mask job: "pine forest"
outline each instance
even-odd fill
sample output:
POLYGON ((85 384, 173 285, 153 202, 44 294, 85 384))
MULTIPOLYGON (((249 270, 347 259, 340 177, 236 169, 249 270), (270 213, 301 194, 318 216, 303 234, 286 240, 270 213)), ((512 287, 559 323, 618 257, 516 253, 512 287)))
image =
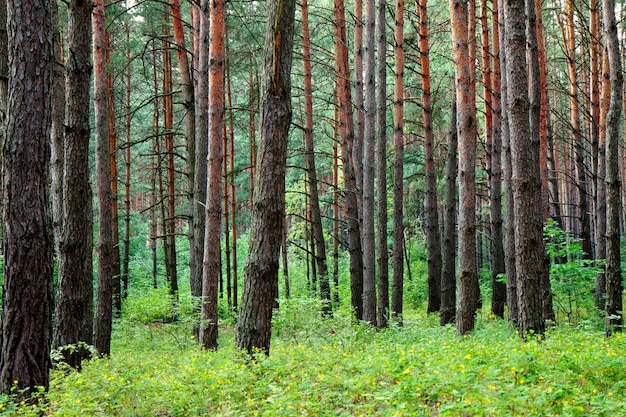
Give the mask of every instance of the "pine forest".
POLYGON ((617 416, 626 414, 626 343, 623 314, 626 182, 625 112, 626 6, 617 0, 0 0, 0 178, 2 307, 0 325, 0 416, 617 416))

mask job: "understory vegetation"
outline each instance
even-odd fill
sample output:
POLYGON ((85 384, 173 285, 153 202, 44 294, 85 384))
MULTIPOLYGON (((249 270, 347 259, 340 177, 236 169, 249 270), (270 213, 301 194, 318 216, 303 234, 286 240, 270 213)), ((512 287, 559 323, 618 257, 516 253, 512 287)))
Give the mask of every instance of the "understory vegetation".
POLYGON ((152 290, 129 299, 125 312, 115 325, 111 357, 87 362, 80 373, 61 368, 54 370, 50 390, 30 403, 15 404, 6 396, 0 404, 3 415, 90 416, 295 416, 374 415, 409 416, 617 416, 626 408, 626 380, 625 337, 619 333, 608 339, 604 338, 601 319, 588 318, 575 326, 564 324, 552 327, 544 339, 522 342, 506 322, 488 315, 485 310, 478 316, 477 329, 471 336, 457 337, 453 326, 439 327, 436 316, 427 316, 412 309, 406 314, 404 326, 378 331, 366 325, 354 323, 347 309, 339 309, 331 320, 320 318, 318 302, 303 298, 284 300, 275 316, 274 339, 270 356, 260 355, 250 360, 234 350, 232 321, 227 314, 220 329, 220 348, 216 351, 201 351, 193 335, 190 301, 183 297, 176 315, 162 290, 152 290))

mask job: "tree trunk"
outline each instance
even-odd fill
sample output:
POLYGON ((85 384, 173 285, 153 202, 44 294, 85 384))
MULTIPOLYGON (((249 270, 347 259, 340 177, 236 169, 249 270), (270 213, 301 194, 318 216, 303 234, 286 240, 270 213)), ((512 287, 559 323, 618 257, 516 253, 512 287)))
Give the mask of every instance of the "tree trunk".
POLYGON ((190 284, 192 297, 199 299, 202 295, 202 284, 205 230, 206 215, 205 210, 207 187, 207 170, 208 140, 208 93, 209 39, 210 22, 209 9, 209 0, 202 0, 200 4, 199 59, 197 77, 197 90, 195 96, 196 117, 195 124, 195 151, 194 184, 192 214, 193 236, 193 245, 190 250, 190 284))
POLYGON ((440 325, 446 325, 454 322, 456 315, 456 242, 457 184, 458 165, 457 154, 458 144, 457 127, 456 87, 451 95, 452 107, 450 115, 450 126, 448 136, 448 145, 445 170, 446 180, 445 208, 444 217, 444 231, 442 245, 442 273, 441 294, 440 325))
POLYGON ((166 215, 164 215, 164 235, 167 242, 165 246, 166 253, 165 258, 170 293, 176 302, 178 298, 178 285, 176 251, 176 226, 175 199, 175 170, 174 157, 175 153, 174 144, 173 119, 173 93, 172 62, 170 45, 169 14, 164 12, 164 19, 162 31, 163 88, 163 126, 167 169, 166 170, 166 192, 165 201, 167 202, 166 209, 166 215))
MULTIPOLYGON (((376 285, 374 209, 375 205, 374 196, 375 173, 374 168, 376 106, 375 93, 375 70, 376 66, 375 43, 375 0, 366 0, 365 11, 366 16, 365 25, 365 74, 364 78, 365 100, 365 119, 363 135, 363 174, 362 197, 362 241, 364 271, 363 272, 363 320, 368 323, 376 325, 376 285)), ((355 165, 359 165, 359 160, 355 159, 355 165)))
POLYGON ((357 201, 357 190, 353 159, 353 145, 354 137, 352 108, 346 30, 344 0, 334 0, 335 59, 337 83, 337 99, 339 111, 339 119, 345 195, 345 213, 347 225, 348 244, 350 260, 350 281, 352 309, 357 319, 363 319, 363 259, 360 228, 357 201))
POLYGON ((574 0, 567 0, 565 14, 566 21, 565 26, 566 39, 565 40, 565 47, 567 62, 567 69, 569 85, 570 109, 570 123, 572 131, 572 143, 574 144, 575 156, 575 161, 576 183, 578 195, 578 208, 577 215, 580 226, 580 237, 583 251, 589 259, 592 255, 591 237, 588 210, 588 197, 586 181, 585 164, 585 150, 581 133, 579 109, 578 96, 576 46, 574 19, 574 0))
POLYGON ((417 6, 419 22, 418 30, 419 36, 419 48, 421 72, 422 98, 422 103, 424 134, 426 183, 425 218, 425 227, 427 243, 428 273, 428 300, 427 313, 439 312, 441 307, 441 273, 442 263, 440 239, 437 204, 435 163, 434 158, 434 145, 431 100, 430 73, 429 41, 428 26, 427 0, 419 0, 417 6))
POLYGON ((111 338, 112 322, 112 299, 113 259, 114 244, 113 237, 113 220, 111 178, 109 162, 107 94, 106 77, 106 34, 104 0, 95 0, 92 18, 94 74, 94 99, 96 154, 96 186, 98 198, 98 225, 97 254, 98 260, 96 306, 94 321, 94 345, 100 355, 109 355, 111 338))
MULTIPOLYGON (((546 272, 543 260, 545 256, 542 233, 541 192, 541 181, 539 169, 539 153, 538 132, 531 132, 529 118, 531 118, 527 75, 526 44, 529 43, 529 48, 536 48, 536 43, 529 39, 526 30, 533 31, 535 23, 534 17, 525 18, 524 3, 518 0, 504 0, 505 41, 507 88, 507 106, 512 161, 512 188, 514 201, 515 231, 515 248, 520 329, 524 337, 534 333, 543 334, 545 327, 542 308, 541 287, 542 274, 546 272)), ((527 15, 534 14, 534 3, 526 9, 527 15)))
POLYGON ((479 297, 477 290, 478 273, 476 259, 476 194, 475 171, 476 143, 476 111, 472 103, 471 77, 470 72, 471 65, 468 44, 468 3, 458 0, 450 0, 450 6, 456 79, 457 121, 457 129, 459 148, 459 199, 462 203, 460 208, 459 217, 459 300, 457 315, 457 332, 462 335, 474 329, 474 323, 479 297))
MULTIPOLYGON (((539 173, 540 189, 535 204, 540 210, 540 234, 543 243, 543 223, 547 215, 547 204, 544 183, 545 166, 541 165, 545 162, 545 138, 541 137, 542 130, 541 114, 541 78, 540 73, 537 29, 538 25, 535 12, 535 0, 526 0, 526 16, 528 20, 526 29, 528 70, 529 98, 529 126, 532 144, 539 144, 537 150, 537 162, 539 166, 539 173)), ((539 270, 542 306, 544 319, 554 320, 555 318, 552 306, 552 297, 549 276, 549 259, 547 253, 538 252, 541 257, 535 260, 536 268, 544 268, 539 270)))
MULTIPOLYGON (((184 32, 183 22, 180 9, 180 0, 170 0, 173 23, 174 40, 177 48, 178 66, 180 76, 182 91, 182 96, 184 112, 183 121, 185 133, 185 141, 187 153, 187 158, 186 162, 187 166, 187 191, 190 208, 193 207, 193 202, 195 158, 195 111, 194 84, 192 78, 184 32)), ((188 227, 188 236, 191 247, 194 236, 193 219, 190 218, 190 227, 188 227)), ((193 216, 192 211, 189 216, 193 216)))
MULTIPOLYGON (((607 198, 606 175, 607 164, 606 155, 607 116, 610 104, 610 96, 611 92, 610 81, 610 74, 608 52, 603 55, 603 73, 601 87, 599 133, 598 160, 598 178, 596 217, 597 229, 596 258, 606 259, 606 246, 607 238, 606 234, 607 220, 607 198)), ((598 309, 604 310, 606 305, 606 275, 604 269, 596 276, 595 299, 595 304, 598 309)))
POLYGON ((5 394, 17 393, 18 397, 28 397, 39 386, 48 387, 49 379, 53 297, 53 241, 50 222, 48 186, 50 154, 49 142, 52 106, 51 93, 54 65, 54 28, 51 20, 53 3, 48 1, 41 2, 8 0, 8 50, 10 59, 7 134, 3 149, 4 173, 3 213, 4 235, 4 271, 2 325, 2 344, 0 353, 0 391, 5 394), (12 391, 16 380, 18 391, 12 391))
POLYGON ((623 321, 622 295, 623 289, 620 262, 620 234, 619 219, 621 208, 621 185, 619 169, 619 160, 620 126, 622 110, 623 78, 622 67, 616 22, 615 21, 615 5, 613 0, 603 0, 603 18, 609 63, 610 79, 610 104, 606 119, 606 148, 607 164, 606 187, 607 191, 606 284, 606 325, 605 330, 607 337, 614 331, 622 331, 623 321))
MULTIPOLYGON (((65 87, 67 91, 64 127, 64 172, 62 214, 63 233, 60 237, 58 257, 58 283, 55 312, 56 316, 53 341, 54 348, 82 342, 92 345, 93 295, 93 270, 92 259, 93 237, 92 196, 89 173, 89 155, 90 135, 89 112, 91 105, 89 97, 92 67, 91 61, 92 47, 91 17, 92 7, 91 2, 74 0, 68 4, 68 53, 72 58, 66 62, 65 87)), ((64 361, 71 366, 78 368, 85 352, 69 349, 65 355, 64 361)))
POLYGON ((222 210, 221 201, 223 194, 223 174, 222 165, 223 161, 225 98, 224 78, 225 50, 224 45, 225 5, 223 0, 212 0, 210 8, 209 84, 209 121, 208 180, 207 186, 205 244, 203 266, 202 309, 202 316, 203 324, 200 331, 200 337, 202 345, 205 349, 216 349, 218 332, 218 285, 221 269, 221 232, 222 210))
MULTIPOLYGON (((515 219, 513 194, 512 185, 512 157, 510 143, 511 137, 509 127, 509 119, 507 107, 508 95, 507 69, 508 65, 506 51, 502 48, 500 52, 501 74, 501 129, 504 159, 503 164, 503 170, 505 189, 504 191, 506 208, 504 221, 505 235, 505 260, 506 282, 506 295, 508 310, 508 320, 517 328, 519 319, 519 309, 517 291, 517 277, 515 263, 515 219)), ((499 3, 500 28, 499 41, 501 46, 505 46, 505 39, 506 31, 504 23, 504 0, 499 3)))
POLYGON ((130 251, 130 222, 131 200, 131 192, 130 188, 131 178, 131 123, 132 119, 131 108, 131 91, 132 85, 131 83, 132 77, 130 65, 131 60, 130 49, 130 35, 129 16, 127 15, 125 21, 126 59, 127 65, 125 75, 126 86, 125 93, 125 151, 124 155, 125 169, 125 178, 124 209, 125 213, 124 220, 124 234, 123 238, 124 246, 124 250, 122 260, 121 279, 122 283, 122 297, 126 298, 128 294, 130 251))
POLYGON ((315 248, 315 258, 321 297, 323 312, 326 316, 332 314, 329 279, 328 272, 325 243, 322 226, 317 179, 317 173, 315 161, 315 154, 313 136, 313 108, 311 62, 310 40, 308 14, 308 5, 307 0, 302 0, 301 10, 302 14, 303 48, 304 80, 305 120, 304 138, 305 142, 305 163, 309 190, 312 236, 315 248))
MULTIPOLYGON (((493 67, 492 82, 493 91, 492 98, 492 110, 493 124, 491 150, 490 205, 491 227, 491 270, 492 292, 492 312, 497 316, 503 318, 506 301, 506 284, 500 280, 502 275, 506 273, 505 264, 505 255, 503 243, 502 191, 502 137, 501 76, 500 53, 500 20, 498 0, 494 0, 492 10, 493 67)), ((486 21, 486 8, 483 8, 484 17, 486 21)))
POLYGON ((108 32, 105 32, 106 36, 106 82, 107 92, 108 130, 108 139, 109 161, 111 177, 112 207, 112 228, 114 247, 113 246, 112 285, 113 307, 116 316, 120 314, 121 310, 121 297, 120 264, 119 241, 119 217, 118 194, 117 141, 118 143, 116 125, 114 91, 113 84, 113 75, 110 69, 110 54, 112 47, 108 32))
POLYGON ((387 206, 387 165, 386 161, 387 153, 387 140, 386 131, 387 127, 386 110, 387 85, 386 80, 387 66, 386 11, 386 0, 378 0, 377 7, 378 17, 377 35, 378 65, 378 75, 376 93, 377 110, 376 125, 376 177, 377 199, 377 248, 378 292, 377 325, 380 329, 388 326, 389 303, 389 259, 387 244, 387 225, 388 221, 387 206))
MULTIPOLYGON (((363 0, 355 0, 354 3, 354 45, 353 49, 354 57, 354 112, 356 112, 354 119, 353 144, 351 157, 356 183, 356 193, 359 221, 361 221, 362 215, 363 168, 363 158, 364 154, 363 143, 365 131, 364 84, 364 79, 363 56, 364 52, 363 41, 363 0)), ((346 48, 346 57, 348 53, 347 46, 347 36, 345 40, 346 48)), ((349 78, 349 69, 347 75, 349 78)))
POLYGON ((393 134, 394 159, 393 206, 393 268, 391 310, 391 317, 402 326, 404 265, 403 241, 404 229, 403 225, 404 159, 404 23, 405 5, 404 0, 395 0, 394 51, 395 60, 394 67, 394 86, 393 121, 394 125, 393 134))
POLYGON ((293 52, 295 9, 295 0, 271 0, 268 4, 268 12, 266 36, 264 50, 264 74, 261 86, 261 134, 258 146, 258 165, 255 180, 255 189, 251 214, 250 245, 244 275, 244 287, 235 338, 237 347, 251 354, 258 348, 268 354, 270 350, 271 324, 273 306, 278 286, 278 263, 285 210, 284 204, 287 143, 289 127, 291 122, 291 71, 293 52))

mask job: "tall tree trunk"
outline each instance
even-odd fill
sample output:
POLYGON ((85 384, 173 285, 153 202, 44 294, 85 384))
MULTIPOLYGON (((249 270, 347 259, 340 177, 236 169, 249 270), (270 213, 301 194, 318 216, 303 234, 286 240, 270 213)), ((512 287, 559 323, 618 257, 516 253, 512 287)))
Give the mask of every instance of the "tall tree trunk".
POLYGON ((580 226, 580 237, 583 250, 587 257, 592 257, 592 251, 590 225, 588 211, 588 198, 585 169, 585 152, 583 140, 581 133, 578 96, 576 46, 574 19, 574 0, 567 0, 565 14, 565 30, 566 34, 565 47, 567 62, 567 69, 569 85, 570 109, 570 123, 572 131, 572 143, 574 144, 575 156, 575 161, 576 183, 578 195, 578 210, 577 215, 580 226))
MULTIPOLYGON (((532 145, 539 143, 537 154, 537 161, 539 169, 540 190, 535 203, 541 210, 539 219, 542 241, 543 243, 543 223, 547 215, 547 203, 544 198, 548 197, 543 188, 545 169, 545 158, 544 154, 546 149, 545 142, 548 138, 542 138, 541 105, 541 69, 539 63, 539 52, 537 30, 538 25, 535 12, 535 0, 526 0, 526 11, 527 25, 526 29, 528 70, 529 98, 529 126, 532 145)), ((551 289, 549 278, 549 259, 547 253, 539 252, 540 258, 535 259, 535 265, 539 272, 541 292, 541 299, 544 319, 554 320, 551 289)))
MULTIPOLYGON (((194 177, 195 161, 195 109, 194 84, 192 79, 187 50, 187 44, 185 39, 183 22, 180 9, 180 0, 170 0, 173 23, 174 40, 177 48, 178 66, 180 76, 182 91, 182 96, 184 111, 183 121, 185 133, 185 141, 187 153, 187 158, 186 162, 187 166, 187 190, 189 203, 191 209, 193 206, 194 177)), ((190 217, 190 227, 188 227, 188 235, 190 246, 193 244, 194 234, 193 221, 190 217)), ((193 212, 190 212, 189 216, 193 216, 193 212)))
POLYGON ((320 289, 323 312, 327 315, 332 314, 329 279, 327 264, 325 242, 323 233, 318 190, 313 135, 313 106, 310 41, 307 0, 302 0, 301 8, 302 16, 303 46, 304 81, 305 119, 304 137, 305 141, 305 159, 307 178, 309 186, 312 237, 314 242, 316 267, 320 289))
POLYGON ((94 83, 95 138, 96 144, 96 186, 98 198, 98 226, 97 255, 98 259, 96 305, 94 320, 94 345, 100 355, 109 355, 112 329, 112 305, 113 255, 115 242, 113 240, 113 221, 111 175, 109 163, 107 94, 106 77, 106 34, 104 0, 95 0, 92 18, 93 41, 94 83))
POLYGON ((606 148, 607 164, 606 186, 607 192, 606 285, 606 325, 605 330, 607 337, 614 331, 622 331, 623 321, 622 294, 623 290, 622 277, 620 265, 620 234, 619 219, 621 208, 621 185, 619 169, 619 159, 620 125, 622 110, 623 78, 622 67, 616 22, 615 21, 615 5, 613 0, 603 0, 603 18, 609 63, 610 79, 610 103, 606 121, 606 148))
POLYGON ((442 245, 442 272, 441 295, 440 324, 443 326, 454 322, 456 314, 456 237, 457 189, 458 162, 457 158, 458 140, 456 127, 457 123, 456 88, 454 88, 452 98, 452 107, 450 115, 450 126, 448 136, 448 145, 445 170, 446 180, 446 186, 444 220, 444 229, 442 245))
POLYGON ((529 48, 536 48, 536 43, 529 39, 528 32, 534 31, 534 3, 530 0, 525 1, 529 6, 518 0, 504 0, 505 43, 507 86, 507 105, 512 161, 512 185, 514 201, 515 231, 515 248, 519 313, 519 324, 523 337, 532 333, 543 334, 545 327, 542 307, 541 288, 542 274, 546 272, 543 260, 545 256, 542 233, 541 192, 541 181, 539 169, 539 153, 538 132, 531 132, 529 118, 532 120, 527 75, 526 44, 529 43, 529 48))
POLYGON ((209 7, 209 0, 202 0, 199 9, 200 18, 199 43, 199 58, 197 76, 197 87, 195 98, 196 119, 195 124, 195 151, 194 184, 192 214, 193 234, 193 245, 190 250, 190 278, 191 296, 199 300, 202 295, 202 283, 205 231, 205 210, 207 187, 207 173, 208 137, 209 128, 208 121, 208 81, 209 51, 209 32, 210 26, 209 7))
POLYGON ((125 19, 126 65, 125 79, 126 83, 125 94, 125 151, 124 155, 125 169, 125 177, 124 210, 125 214, 124 219, 124 234, 123 238, 124 246, 124 250, 122 260, 121 276, 122 286, 122 297, 126 298, 128 294, 130 251, 130 222, 131 200, 131 191, 130 187, 131 179, 131 123, 132 119, 131 108, 131 93, 132 83, 131 85, 132 75, 130 65, 131 60, 130 49, 130 35, 129 16, 127 15, 125 19))
MULTIPOLYGON (((363 276, 363 321, 376 325, 376 282, 374 209, 375 205, 374 196, 375 171, 374 170, 376 105, 375 88, 375 70, 376 66, 375 37, 375 19, 376 13, 375 0, 366 0, 365 42, 365 74, 364 78, 365 100, 365 120, 363 136, 363 177, 362 200, 362 242, 364 271, 363 276)), ((360 163, 356 159, 355 164, 360 163)))
POLYGON ((118 142, 116 125, 114 91, 113 84, 113 75, 110 69, 110 55, 112 47, 111 41, 107 31, 106 33, 106 82, 107 92, 108 130, 108 139, 109 161, 111 176, 112 208, 112 228, 114 245, 113 250, 112 281, 113 308, 116 315, 119 315, 121 311, 121 297, 120 264, 119 241, 119 216, 118 193, 117 143, 118 142))
POLYGON ((477 291, 478 274, 476 260, 476 194, 475 171, 476 143, 476 111, 472 104, 471 78, 470 71, 471 66, 468 45, 468 4, 459 0, 450 0, 450 6, 455 66, 457 111, 457 129, 459 148, 459 199, 462 203, 460 208, 459 217, 459 300, 457 315, 457 332, 462 335, 473 330, 479 295, 477 291))
POLYGON ((393 268, 391 310, 391 316, 397 323, 402 324, 403 304, 403 291, 404 269, 403 237, 404 233, 403 221, 404 163, 404 23, 405 5, 404 0, 395 0, 394 51, 395 60, 394 67, 394 85, 393 120, 394 124, 393 133, 394 160, 393 205, 393 268))
MULTIPOLYGON (((550 166, 549 162, 551 135, 550 114, 548 94, 547 75, 546 41, 543 32, 542 5, 540 0, 534 0, 532 5, 536 23, 535 26, 537 50, 536 64, 538 73, 536 79, 528 82, 535 82, 535 86, 539 109, 537 112, 539 134, 540 150, 539 160, 542 192, 541 193, 541 206, 544 220, 549 217, 550 211, 549 202, 550 192, 549 194, 550 166)), ((549 274, 549 260, 546 254, 545 265, 546 271, 542 276, 542 296, 544 315, 544 319, 554 321, 555 317, 553 305, 551 285, 549 274)), ((555 194, 555 198, 558 205, 558 194, 555 194)))
POLYGON ((291 108, 291 68, 293 53, 294 23, 295 17, 295 0, 271 0, 268 4, 268 12, 266 36, 264 51, 264 74, 261 86, 261 133, 258 149, 258 161, 251 217, 250 244, 244 275, 244 285, 241 306, 236 327, 236 346, 252 354, 257 348, 269 355, 273 306, 278 286, 278 262, 285 209, 284 204, 287 142, 292 113, 291 108))
MULTIPOLYGON (((514 204, 512 184, 512 158, 510 142, 511 138, 509 126, 509 119, 507 106, 508 100, 508 87, 507 76, 508 66, 506 50, 500 48, 501 78, 501 129, 503 149, 503 170, 505 189, 504 191, 506 208, 504 221, 505 235, 505 260, 506 282, 506 297, 508 309, 508 320, 517 328, 519 321, 519 309, 517 291, 517 283, 515 247, 515 219, 514 204)), ((504 0, 499 3, 500 28, 499 41, 501 47, 505 45, 506 28, 504 22, 504 0)))
POLYGON ((377 325, 380 329, 388 326, 389 304, 389 259, 387 244, 387 226, 388 220, 387 207, 387 165, 386 161, 387 153, 387 137, 386 132, 387 126, 386 109, 387 85, 386 81, 387 65, 386 10, 386 0, 378 0, 377 7, 377 19, 378 23, 376 40, 378 53, 378 74, 376 94, 377 109, 376 126, 376 177, 377 199, 377 248, 378 292, 377 325))
POLYGON ((160 112, 159 102, 156 98, 158 94, 157 58, 156 34, 152 26, 153 41, 152 46, 153 90, 155 99, 153 101, 152 130, 152 138, 151 183, 151 200, 150 205, 151 227, 150 233, 152 258, 152 270, 153 286, 156 290, 158 286, 158 265, 157 261, 158 231, 158 210, 159 204, 157 184, 161 184, 160 163, 160 144, 159 146, 160 130, 159 126, 160 112))
MULTIPOLYGON (((354 111, 356 114, 354 118, 354 134, 352 152, 352 160, 354 173, 356 181, 356 193, 359 221, 361 221, 362 215, 363 168, 363 143, 365 130, 364 83, 364 76, 363 57, 364 53, 363 40, 363 0, 354 0, 354 17, 355 21, 354 32, 354 44, 353 48, 354 60, 354 111)), ((347 36, 346 38, 346 56, 347 54, 347 36)))
MULTIPOLYGON (((493 0, 492 13, 492 43, 493 47, 492 100, 492 109, 493 125, 491 147, 490 207, 491 225, 491 270, 492 292, 492 312, 497 316, 503 318, 506 301, 506 284, 499 279, 506 272, 505 265, 505 255, 503 243, 502 191, 502 154, 501 79, 500 50, 500 20, 498 0, 493 0)), ((486 7, 483 7, 484 19, 486 24, 486 7)))
POLYGON ((357 190, 353 159, 353 146, 354 136, 353 123, 347 43, 345 15, 345 9, 343 0, 334 0, 335 62, 337 74, 337 99, 339 111, 342 160, 345 194, 345 213, 347 225, 348 244, 350 260, 350 281, 352 309, 357 319, 363 319, 363 259, 360 228, 357 201, 357 190))
POLYGON ((437 203, 435 163, 434 158, 434 144, 431 101, 430 72, 429 41, 428 25, 427 0, 419 0, 417 6, 419 22, 418 30, 419 36, 419 46, 421 73, 423 121, 424 131, 425 165, 426 179, 425 224, 427 244, 428 272, 428 300, 427 313, 439 312, 441 307, 441 274, 442 262, 437 203))
POLYGON ((4 267, 1 353, 0 358, 0 391, 5 394, 13 394, 12 388, 17 380, 18 396, 28 397, 38 386, 49 387, 49 378, 53 299, 53 241, 50 222, 48 186, 50 154, 49 142, 52 106, 51 95, 54 65, 54 52, 53 37, 56 30, 52 23, 52 8, 56 5, 49 1, 38 2, 9 0, 7 20, 9 62, 7 135, 3 148, 4 173, 3 212, 4 236, 4 267))
MULTIPOLYGON (((604 53, 602 67, 603 65, 602 76, 600 105, 599 134, 599 142, 598 157, 603 160, 598 162, 598 177, 596 217, 597 228, 596 253, 597 258, 602 259, 606 259, 606 246, 607 238, 606 234, 607 220, 607 202, 606 171, 607 167, 606 154, 607 116, 610 104, 610 97, 611 91, 608 53, 604 53)), ((596 276, 595 299, 595 304, 598 309, 604 310, 606 303, 606 275, 604 269, 596 276)))
MULTIPOLYGON (((231 87, 230 71, 227 65, 228 77, 227 92, 229 115, 230 133, 231 137, 230 144, 230 159, 231 175, 229 176, 231 193, 230 208, 232 216, 232 272, 231 293, 229 294, 232 298, 233 304, 228 304, 232 307, 237 305, 236 298, 237 294, 238 276, 237 249, 237 207, 236 202, 237 202, 235 190, 235 141, 234 130, 233 109, 231 87)), ((223 208, 226 212, 228 209, 228 205, 223 208)), ((228 48, 227 41, 225 47, 228 48)))
POLYGON ((176 302, 178 299, 178 285, 176 251, 176 224, 175 201, 175 170, 174 157, 175 153, 174 144, 173 119, 173 95, 172 61, 170 45, 169 14, 164 12, 164 20, 162 28, 162 41, 163 47, 162 51, 163 69, 163 121, 166 161, 166 192, 165 201, 167 202, 166 209, 166 216, 164 216, 164 235, 167 242, 165 246, 166 253, 165 257, 170 293, 176 302))
POLYGON ((206 349, 216 349, 218 332, 218 285, 221 269, 221 232, 222 210, 221 201, 223 194, 223 174, 222 170, 224 138, 224 102, 225 96, 224 79, 225 71, 224 67, 225 59, 224 37, 225 17, 225 4, 223 0, 212 0, 210 11, 209 81, 209 121, 208 179, 207 185, 205 242, 203 266, 202 309, 202 319, 205 324, 201 325, 200 336, 202 346, 206 349))
MULTIPOLYGON (((90 137, 89 110, 91 105, 89 97, 92 67, 91 61, 92 45, 91 21, 92 3, 74 0, 68 4, 68 54, 72 57, 66 64, 65 87, 67 91, 64 127, 64 170, 62 213, 63 232, 59 240, 58 263, 58 283, 55 312, 56 316, 53 339, 53 348, 82 342, 92 345, 93 295, 93 270, 92 259, 93 237, 92 196, 89 173, 89 153, 90 137)), ((79 368, 84 351, 68 349, 63 360, 71 366, 79 368)))

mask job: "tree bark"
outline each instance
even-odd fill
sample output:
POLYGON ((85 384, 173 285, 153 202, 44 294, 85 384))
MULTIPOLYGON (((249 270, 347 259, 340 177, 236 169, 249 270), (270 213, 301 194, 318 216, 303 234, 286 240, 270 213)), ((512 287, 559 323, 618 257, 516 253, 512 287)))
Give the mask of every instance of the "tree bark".
POLYGON ((16 380, 19 397, 28 397, 39 386, 48 387, 49 379, 53 297, 53 239, 51 233, 48 186, 50 154, 49 142, 52 106, 51 95, 54 61, 54 28, 51 19, 54 3, 47 1, 42 2, 9 0, 7 19, 9 61, 7 137, 3 147, 4 175, 3 179, 4 268, 1 353, 0 358, 0 392, 9 395, 16 380))
POLYGON ((190 250, 190 284, 192 297, 199 299, 202 295, 202 282, 206 215, 205 210, 207 187, 207 176, 208 134, 209 130, 208 119, 208 100, 209 32, 210 27, 209 0, 202 0, 200 4, 199 57, 197 76, 197 90, 195 96, 196 119, 195 124, 195 153, 193 204, 192 210, 193 244, 190 250))
MULTIPOLYGON (((525 18, 525 3, 519 0, 504 0, 505 43, 507 86, 507 105, 512 161, 512 188, 514 200, 515 230, 515 248, 519 313, 519 325, 523 337, 533 334, 544 334, 545 326, 542 307, 541 286, 542 274, 546 273, 544 261, 545 254, 542 231, 543 218, 540 205, 541 197, 541 181, 539 169, 539 151, 538 134, 530 131, 531 113, 527 75, 526 45, 537 48, 528 37, 527 26, 532 32, 535 23, 533 18, 525 18)), ((530 7, 526 7, 526 16, 534 12, 534 2, 530 7)))
POLYGON ((98 260, 96 306, 94 321, 94 345, 100 355, 110 355, 110 350, 112 323, 112 290, 113 268, 113 253, 114 247, 112 221, 113 217, 112 203, 111 176, 109 162, 107 94, 106 81, 106 33, 104 0, 95 0, 92 16, 94 78, 94 91, 93 95, 95 119, 96 163, 96 184, 98 199, 98 225, 97 254, 98 260))
POLYGON ((476 194, 475 171, 476 143, 476 111, 473 105, 470 69, 471 65, 468 44, 468 3, 458 0, 450 0, 450 6, 455 67, 457 111, 457 129, 459 148, 459 199, 462 203, 460 209, 459 218, 459 301, 456 320, 458 334, 464 334, 473 330, 478 303, 477 283, 478 277, 476 258, 476 194))
POLYGON ((291 71, 293 52, 295 9, 295 0, 271 0, 268 4, 268 12, 266 36, 264 50, 264 73, 261 86, 261 134, 258 146, 257 167, 251 217, 250 238, 250 245, 244 273, 244 285, 235 338, 237 347, 251 354, 258 348, 268 354, 270 350, 271 324, 273 306, 278 286, 278 263, 285 211, 284 202, 287 142, 292 113, 291 104, 291 71))
POLYGON ((621 179, 619 171, 619 160, 620 126, 622 110, 623 78, 622 67, 615 14, 615 4, 613 0, 603 0, 603 17, 609 64, 610 78, 610 104, 606 119, 606 148, 607 164, 606 187, 607 191, 606 284, 606 321, 605 332, 608 337, 615 331, 622 331, 623 322, 622 291, 623 293, 622 277, 620 265, 620 234, 619 219, 621 208, 621 179))
POLYGON ((377 259, 378 280, 377 327, 382 328, 388 327, 389 303, 389 258, 387 244, 388 202, 387 189, 387 161, 387 137, 386 132, 387 126, 386 109, 387 85, 386 81, 387 65, 386 12, 386 0, 377 0, 377 19, 378 23, 376 37, 378 70, 376 96, 377 109, 376 114, 376 169, 375 173, 376 177, 377 201, 377 246, 376 251, 377 259))
POLYGON ((419 35, 419 47, 421 74, 422 96, 422 104, 424 136, 426 183, 425 216, 425 227, 427 243, 428 275, 428 300, 427 313, 439 312, 441 307, 441 275, 442 261, 437 203, 435 163, 434 158, 434 144, 431 99, 430 72, 429 39, 428 26, 427 0, 418 0, 417 9, 419 21, 418 31, 419 35))
POLYGON ((450 126, 448 136, 448 145, 445 170, 446 174, 446 187, 444 221, 444 232, 442 244, 442 272, 441 295, 440 325, 446 325, 454 322, 456 315, 456 242, 457 182, 458 167, 457 152, 458 147, 457 122, 456 88, 454 88, 452 98, 452 107, 450 115, 450 126))
MULTIPOLYGON (((374 193, 375 173, 374 169, 375 161, 375 123, 376 119, 375 76, 376 61, 375 48, 375 0, 366 0, 365 11, 366 16, 365 25, 365 74, 364 78, 365 100, 365 120, 363 136, 363 174, 362 197, 362 241, 364 271, 363 272, 363 320, 368 323, 376 325, 376 275, 375 260, 374 193)), ((355 159, 355 165, 359 165, 359 161, 355 159)))
POLYGON ((398 324, 402 325, 403 302, 404 261, 403 242, 404 229, 403 222, 404 162, 404 23, 405 5, 404 0, 396 0, 395 5, 394 48, 395 61, 394 66, 394 87, 393 120, 394 124, 393 135, 394 158, 393 207, 393 268, 391 310, 391 316, 398 324))
POLYGON ((218 285, 221 269, 221 232, 222 210, 221 200, 223 195, 223 164, 225 98, 224 79, 225 71, 224 67, 225 59, 224 37, 225 15, 225 5, 223 0, 212 0, 210 8, 209 82, 209 121, 208 180, 207 186, 205 243, 203 266, 202 305, 202 323, 200 333, 201 343, 205 349, 217 349, 218 321, 218 285))
MULTIPOLYGON (((506 272, 505 265, 505 255, 503 243, 502 191, 502 132, 501 79, 500 50, 500 25, 501 25, 498 0, 493 0, 492 17, 493 70, 492 77, 492 109, 493 125, 491 147, 490 206, 491 226, 491 270, 492 292, 492 312, 497 316, 503 318, 506 301, 506 284, 499 279, 506 272)), ((483 8, 483 12, 486 19, 486 8, 483 8)))
POLYGON ((350 280, 352 309, 357 319, 363 319, 363 258, 357 200, 357 188, 353 160, 353 149, 354 135, 351 97, 345 15, 345 9, 343 0, 334 0, 335 61, 337 82, 336 86, 339 115, 339 128, 341 139, 341 147, 345 194, 345 214, 347 225, 348 244, 350 260, 350 280))
POLYGON ((323 311, 324 315, 331 315, 332 311, 329 280, 324 236, 322 226, 317 179, 313 133, 313 97, 311 65, 311 51, 308 14, 308 0, 302 0, 301 8, 302 16, 303 48, 304 82, 305 120, 304 136, 305 140, 305 161, 307 177, 309 188, 309 205, 311 213, 311 222, 312 236, 315 248, 315 259, 323 311))
MULTIPOLYGON (((92 200, 89 171, 89 155, 90 135, 89 110, 91 105, 89 97, 92 68, 91 58, 92 50, 91 14, 93 6, 91 1, 74 0, 68 4, 68 34, 67 45, 69 58, 66 63, 65 87, 67 91, 64 128, 64 177, 62 193, 63 232, 59 241, 58 264, 58 283, 55 312, 56 316, 53 340, 53 348, 82 342, 92 345, 93 295, 93 271, 92 258, 93 236, 92 200)), ((74 367, 80 367, 82 356, 77 348, 74 352, 69 351, 65 358, 65 362, 74 367)))

